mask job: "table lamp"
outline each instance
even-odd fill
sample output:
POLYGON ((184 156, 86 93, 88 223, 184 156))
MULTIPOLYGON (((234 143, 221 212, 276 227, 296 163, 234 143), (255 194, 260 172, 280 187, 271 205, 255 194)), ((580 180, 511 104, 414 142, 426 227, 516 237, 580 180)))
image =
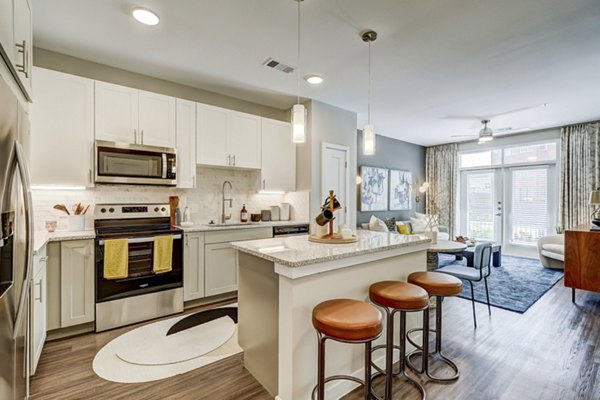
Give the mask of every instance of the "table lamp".
POLYGON ((589 204, 595 207, 596 207, 592 213, 591 216, 591 221, 595 226, 600 227, 600 219, 598 213, 600 210, 600 188, 597 189, 592 191, 591 191, 590 195, 589 204))

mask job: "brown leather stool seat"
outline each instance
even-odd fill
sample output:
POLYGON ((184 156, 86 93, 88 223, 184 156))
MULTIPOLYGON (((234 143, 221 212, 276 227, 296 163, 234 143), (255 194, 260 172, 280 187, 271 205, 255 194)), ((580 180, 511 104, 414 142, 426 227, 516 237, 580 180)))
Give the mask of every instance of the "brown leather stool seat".
POLYGON ((419 310, 428 306, 429 302, 429 297, 427 291, 416 285, 400 281, 382 281, 371 285, 369 292, 370 299, 376 304, 395 309, 410 310, 419 310))
POLYGON ((327 336, 344 341, 362 341, 378 337, 381 333, 383 328, 382 323, 382 314, 378 309, 371 305, 362 301, 350 299, 333 299, 321 303, 313 309, 312 320, 315 329, 327 336))
POLYGON ((447 274, 436 272, 413 272, 408 277, 408 282, 415 285, 419 286, 427 291, 431 296, 455 296, 461 293, 463 285, 461 280, 453 276, 447 274))

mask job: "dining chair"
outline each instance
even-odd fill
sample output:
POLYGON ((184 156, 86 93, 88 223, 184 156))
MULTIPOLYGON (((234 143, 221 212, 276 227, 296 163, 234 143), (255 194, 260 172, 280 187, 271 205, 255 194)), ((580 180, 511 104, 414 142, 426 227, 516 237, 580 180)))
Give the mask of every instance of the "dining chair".
POLYGON ((437 269, 436 272, 442 272, 468 281, 470 286, 473 314, 474 327, 477 327, 475 304, 473 282, 479 282, 483 280, 485 285, 488 310, 489 315, 491 316, 491 310, 488 285, 487 279, 490 275, 491 271, 490 264, 491 266, 492 247, 492 243, 481 243, 475 246, 473 267, 457 265, 450 265, 437 269))

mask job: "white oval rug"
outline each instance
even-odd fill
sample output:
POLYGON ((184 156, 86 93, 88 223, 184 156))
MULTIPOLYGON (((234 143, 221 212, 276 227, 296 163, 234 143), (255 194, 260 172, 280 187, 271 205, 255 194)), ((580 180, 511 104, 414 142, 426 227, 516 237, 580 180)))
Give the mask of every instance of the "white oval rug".
POLYGON ((126 333, 114 339, 103 347, 96 355, 93 362, 93 370, 100 377, 110 381, 122 383, 134 383, 154 381, 185 373, 236 354, 242 351, 237 342, 237 327, 229 317, 222 317, 171 335, 167 337, 166 333, 174 324, 189 316, 185 315, 146 325, 126 333), (161 337, 161 331, 165 336, 161 337))

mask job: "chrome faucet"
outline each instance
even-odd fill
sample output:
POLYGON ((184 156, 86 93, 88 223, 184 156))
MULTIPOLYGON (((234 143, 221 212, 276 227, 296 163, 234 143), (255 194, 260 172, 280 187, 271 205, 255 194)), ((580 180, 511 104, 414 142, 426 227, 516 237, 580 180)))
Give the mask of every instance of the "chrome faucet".
POLYGON ((232 206, 232 200, 231 196, 232 192, 232 185, 230 181, 224 181, 222 189, 222 206, 221 223, 226 223, 226 221, 231 219, 231 213, 228 215, 225 214, 225 205, 227 201, 229 203, 229 207, 231 210, 232 206), (229 198, 225 198, 225 186, 229 184, 229 198))

